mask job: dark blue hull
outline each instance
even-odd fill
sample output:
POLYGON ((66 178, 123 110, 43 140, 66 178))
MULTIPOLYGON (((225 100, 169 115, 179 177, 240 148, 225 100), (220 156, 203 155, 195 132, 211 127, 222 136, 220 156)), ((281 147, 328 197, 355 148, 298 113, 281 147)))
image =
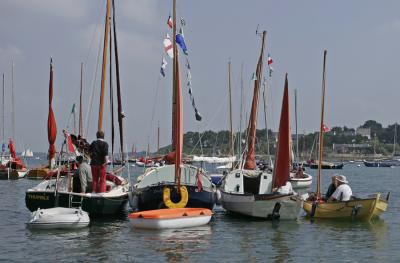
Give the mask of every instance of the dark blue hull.
MULTIPOLYGON (((164 185, 159 185, 150 187, 140 190, 137 194, 138 199, 137 208, 139 211, 152 210, 157 209, 166 208, 163 199, 163 191, 164 185)), ((196 191, 197 187, 195 186, 186 186, 189 195, 189 199, 186 207, 195 208, 204 208, 213 209, 216 199, 214 192, 207 191, 203 190, 199 192, 196 191)), ((180 196, 174 189, 171 193, 171 200, 174 202, 179 202, 180 196)), ((170 185, 170 190, 172 187, 170 185)))
POLYGON ((364 161, 364 165, 367 167, 388 167, 395 166, 396 164, 389 162, 372 162, 364 161))

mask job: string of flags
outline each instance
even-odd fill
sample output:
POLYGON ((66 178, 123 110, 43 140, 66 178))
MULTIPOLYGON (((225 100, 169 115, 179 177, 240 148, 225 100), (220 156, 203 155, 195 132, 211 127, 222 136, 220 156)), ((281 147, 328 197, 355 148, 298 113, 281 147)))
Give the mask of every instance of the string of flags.
MULTIPOLYGON (((178 33, 176 34, 175 39, 176 43, 180 48, 185 55, 186 61, 186 74, 187 82, 186 86, 187 86, 191 104, 195 113, 195 118, 197 121, 201 121, 202 117, 196 106, 195 100, 193 94, 191 68, 188 56, 188 50, 184 38, 183 28, 186 24, 185 20, 181 17, 180 22, 181 26, 178 33)), ((166 36, 163 41, 164 50, 170 59, 173 59, 173 44, 169 35, 170 34, 166 34, 166 36)), ((167 64, 168 64, 163 55, 162 58, 160 71, 160 74, 165 78, 165 72, 167 64)), ((169 16, 167 22, 168 27, 172 29, 173 25, 171 16, 169 16)))
MULTIPOLYGON (((274 70, 272 66, 273 60, 269 53, 268 54, 267 61, 269 72, 269 77, 272 77, 272 73, 274 70)), ((257 77, 255 71, 252 75, 251 80, 253 81, 257 80, 257 77)))

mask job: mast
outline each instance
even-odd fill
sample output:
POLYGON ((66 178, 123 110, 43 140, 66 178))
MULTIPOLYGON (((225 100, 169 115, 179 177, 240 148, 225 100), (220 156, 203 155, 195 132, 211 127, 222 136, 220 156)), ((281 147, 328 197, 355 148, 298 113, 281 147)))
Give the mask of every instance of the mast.
POLYGON ((124 115, 122 105, 122 99, 120 81, 119 60, 118 50, 117 39, 115 12, 115 4, 114 0, 112 1, 113 13, 113 22, 114 44, 114 49, 116 69, 117 92, 117 98, 118 108, 117 106, 118 113, 119 133, 120 141, 121 157, 123 162, 125 161, 124 148, 124 142, 123 125, 123 121, 124 115))
POLYGON ((269 141, 268 127, 267 116, 267 89, 266 80, 264 77, 263 86, 263 95, 264 113, 264 118, 266 134, 267 146, 267 155, 269 156, 270 160, 270 165, 272 165, 272 162, 270 154, 269 141))
POLYGON ((110 19, 110 0, 107 0, 106 13, 105 25, 103 49, 103 60, 102 69, 101 88, 100 99, 99 112, 98 127, 98 131, 102 131, 103 129, 102 125, 103 123, 104 97, 105 89, 106 78, 107 64, 108 38, 110 37, 108 36, 110 19))
POLYGON ((397 123, 395 123, 394 133, 394 137, 393 150, 393 156, 395 156, 396 152, 397 135, 397 123))
POLYGON ((112 36, 111 32, 112 30, 110 26, 110 32, 109 30, 110 36, 109 42, 110 48, 109 56, 110 62, 109 71, 110 75, 109 80, 110 85, 109 89, 110 93, 110 105, 111 125, 111 157, 112 163, 114 160, 114 144, 115 138, 114 119, 114 102, 113 87, 112 82, 113 84, 112 77, 112 36))
POLYGON ((239 156, 243 155, 242 154, 242 148, 241 150, 242 142, 241 140, 242 136, 242 128, 243 110, 243 100, 244 94, 243 75, 243 63, 242 61, 241 68, 241 93, 240 110, 240 116, 239 133, 238 140, 239 156))
POLYGON ((15 139, 15 109, 14 92, 14 64, 12 61, 12 70, 11 75, 12 85, 11 89, 12 95, 11 101, 12 105, 12 137, 14 141, 15 139))
MULTIPOLYGON (((5 77, 3 72, 2 81, 2 142, 3 144, 4 146, 5 141, 5 108, 5 77)), ((2 152, 4 153, 5 150, 3 145, 2 148, 2 152)))
POLYGON ((273 189, 278 188, 285 185, 289 178, 290 171, 291 147, 290 148, 291 141, 290 122, 289 105, 288 84, 287 73, 285 79, 284 94, 283 92, 282 106, 280 120, 278 138, 278 143, 275 162, 272 183, 273 181, 273 189))
POLYGON ((257 66, 256 75, 257 79, 255 80, 254 89, 253 99, 252 104, 250 117, 248 127, 248 143, 247 141, 248 148, 245 165, 244 164, 244 169, 250 170, 254 170, 256 168, 255 155, 255 144, 256 136, 257 116, 258 96, 259 98, 260 81, 262 80, 263 60, 264 49, 265 43, 266 31, 263 31, 262 38, 262 44, 261 51, 257 66))
POLYGON ((157 153, 159 153, 160 149, 160 127, 158 122, 157 137, 157 153))
POLYGON ((324 103, 325 99, 326 71, 326 60, 327 50, 324 50, 323 68, 322 85, 321 106, 321 118, 320 123, 319 144, 319 154, 318 167, 317 188, 317 198, 320 199, 321 195, 320 185, 321 183, 321 169, 323 153, 323 135, 324 115, 324 103))
POLYGON ((80 94, 79 111, 79 120, 78 135, 81 137, 83 137, 83 114, 82 101, 83 83, 83 63, 81 63, 81 67, 80 88, 80 94))
POLYGON ((176 57, 177 53, 176 46, 176 0, 173 0, 173 18, 172 16, 173 24, 172 29, 173 33, 172 35, 173 55, 173 70, 172 87, 173 91, 172 98, 172 130, 171 128, 172 134, 172 144, 171 142, 172 148, 171 150, 172 152, 176 150, 175 146, 176 134, 176 117, 175 119, 176 111, 176 106, 177 102, 175 86, 176 84, 176 73, 177 75, 176 62, 177 58, 176 57))
POLYGON ((234 139, 233 130, 232 111, 232 99, 231 80, 231 61, 229 61, 228 64, 228 82, 229 100, 229 107, 230 125, 230 147, 229 154, 230 156, 234 156, 234 139))
POLYGON ((175 182, 180 188, 180 177, 181 171, 180 167, 182 162, 183 132, 183 123, 182 100, 182 93, 180 85, 179 68, 178 54, 178 50, 176 44, 176 0, 173 0, 173 62, 173 80, 174 100, 173 115, 174 119, 173 122, 174 134, 174 138, 175 164, 175 182))
POLYGON ((297 113, 297 89, 294 90, 295 102, 295 125, 296 141, 296 161, 299 162, 299 145, 298 130, 297 113))

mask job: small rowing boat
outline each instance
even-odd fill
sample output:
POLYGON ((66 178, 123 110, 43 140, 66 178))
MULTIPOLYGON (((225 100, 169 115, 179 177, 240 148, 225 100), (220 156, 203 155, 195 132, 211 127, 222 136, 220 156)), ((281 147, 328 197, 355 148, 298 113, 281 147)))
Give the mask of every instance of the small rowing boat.
POLYGON ((131 213, 129 217, 132 224, 135 228, 154 229, 161 229, 182 228, 193 227, 208 224, 211 218, 213 213, 210 209, 200 208, 172 208, 170 209, 164 209, 150 210, 141 212, 131 213))

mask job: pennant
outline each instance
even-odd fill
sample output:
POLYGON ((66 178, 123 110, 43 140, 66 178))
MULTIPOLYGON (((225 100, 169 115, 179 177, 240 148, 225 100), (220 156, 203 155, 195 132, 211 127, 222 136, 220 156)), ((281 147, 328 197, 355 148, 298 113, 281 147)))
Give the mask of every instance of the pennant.
POLYGON ((272 77, 272 74, 274 71, 273 67, 270 65, 269 66, 269 77, 272 77))
POLYGON ((268 54, 268 57, 267 61, 268 65, 271 65, 273 63, 272 56, 271 58, 270 54, 268 54))
POLYGON ((181 26, 186 26, 186 23, 183 17, 180 18, 181 26))
POLYGON ((188 58, 186 56, 186 66, 189 71, 191 68, 188 58))
POLYGON ((187 47, 186 46, 183 35, 182 33, 178 33, 176 36, 176 42, 180 47, 185 55, 188 55, 187 47))
POLYGON ((164 48, 164 50, 168 56, 172 59, 173 57, 173 45, 170 39, 170 37, 167 33, 166 37, 163 42, 164 48))
POLYGON ((253 81, 257 80, 257 78, 256 73, 253 73, 251 80, 253 81))
POLYGON ((72 139, 69 133, 65 130, 63 130, 64 135, 67 147, 69 153, 74 153, 75 151, 75 147, 72 141, 72 139))
POLYGON ((170 26, 168 27, 172 29, 173 28, 173 24, 171 16, 169 16, 167 21, 167 25, 170 26))
POLYGON ((167 62, 164 57, 162 57, 162 61, 161 65, 160 72, 163 77, 165 77, 165 71, 167 63, 167 62))

